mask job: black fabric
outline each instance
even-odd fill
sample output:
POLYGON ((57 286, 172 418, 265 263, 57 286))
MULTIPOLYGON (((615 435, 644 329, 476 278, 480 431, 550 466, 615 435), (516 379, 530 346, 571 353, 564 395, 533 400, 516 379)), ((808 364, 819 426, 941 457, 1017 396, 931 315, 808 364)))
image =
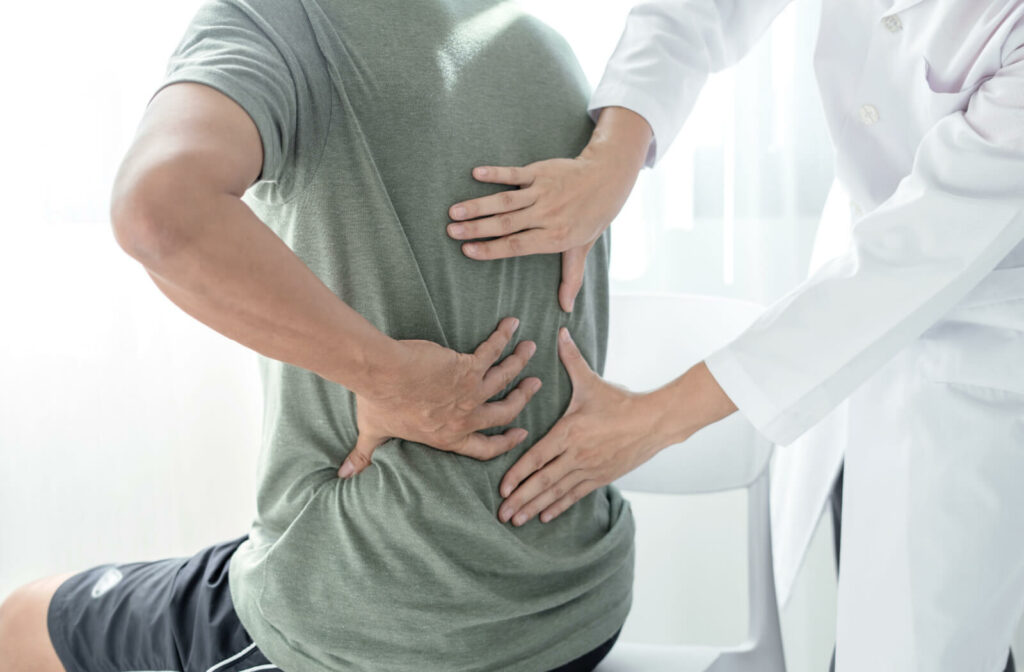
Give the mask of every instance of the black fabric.
MULTIPOLYGON (((837 575, 839 571, 841 540, 843 493, 844 473, 844 465, 842 465, 831 493, 830 500, 834 531, 834 544, 837 575)), ((1015 663, 1011 650, 1004 672, 1015 672, 1015 663)), ((835 672, 835 651, 834 649, 830 665, 829 672, 835 672)))
POLYGON ((248 535, 205 548, 192 557, 164 559, 155 561, 100 565, 70 577, 55 592, 48 611, 47 622, 51 640, 66 672, 122 672, 129 670, 204 672, 219 664, 216 672, 237 672, 267 665, 271 664, 256 647, 235 614, 228 586, 228 561, 235 550, 248 535), (111 587, 94 598, 94 590, 105 575, 111 587), (113 569, 121 573, 121 579, 114 584, 109 574, 113 569))
POLYGON ((590 652, 579 658, 553 670, 550 672, 590 672, 596 668, 599 663, 603 660, 613 647, 621 631, 621 630, 603 644, 590 652))
MULTIPOLYGON (((248 537, 243 537, 206 547, 192 557, 164 559, 150 562, 99 565, 70 577, 56 589, 46 618, 51 641, 66 672, 122 672, 129 670, 180 672, 205 672, 216 665, 216 672, 242 672, 252 669, 277 670, 255 645, 235 614, 228 583, 228 563, 235 549, 248 537), (106 574, 109 587, 96 597, 92 594, 106 574), (122 576, 115 582, 109 580, 112 569, 122 576)), ((591 672, 607 654, 618 638, 618 633, 595 650, 551 672, 591 672)))

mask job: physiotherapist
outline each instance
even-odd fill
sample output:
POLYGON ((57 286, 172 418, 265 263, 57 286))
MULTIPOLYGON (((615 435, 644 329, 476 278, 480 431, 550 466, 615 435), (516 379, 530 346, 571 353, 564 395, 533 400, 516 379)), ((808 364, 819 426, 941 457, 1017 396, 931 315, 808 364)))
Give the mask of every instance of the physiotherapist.
MULTIPOLYGON (((550 520, 585 495, 737 409, 765 436, 780 446, 791 444, 827 417, 841 417, 846 464, 835 666, 841 672, 996 672, 1003 669, 1024 596, 1024 0, 824 0, 814 64, 836 158, 836 183, 828 202, 853 215, 824 218, 819 238, 845 241, 805 282, 771 306, 741 335, 659 390, 636 394, 605 382, 589 370, 564 330, 558 347, 574 384, 574 396, 564 418, 511 468, 502 482, 502 521, 550 520)), ((473 173, 480 181, 519 186, 517 190, 453 205, 448 233, 473 260, 556 252, 564 254, 560 304, 571 311, 590 246, 619 212, 642 166, 655 166, 683 125, 709 73, 731 66, 748 51, 789 0, 653 0, 636 6, 592 100, 593 138, 578 158, 543 161, 523 167, 480 167, 473 173)))

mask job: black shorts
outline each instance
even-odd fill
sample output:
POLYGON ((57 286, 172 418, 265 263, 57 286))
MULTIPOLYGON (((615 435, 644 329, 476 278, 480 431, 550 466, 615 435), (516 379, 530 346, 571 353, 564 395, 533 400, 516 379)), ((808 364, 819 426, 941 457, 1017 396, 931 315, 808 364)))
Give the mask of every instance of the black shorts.
MULTIPOLYGON (((100 565, 70 577, 58 587, 48 608, 47 623, 51 641, 66 672, 253 672, 279 669, 261 653, 235 614, 228 584, 228 564, 233 553, 248 535, 208 547, 191 557, 164 559, 159 561, 100 565)), ((559 668, 556 672, 590 672, 608 654, 617 636, 586 655, 559 668)))

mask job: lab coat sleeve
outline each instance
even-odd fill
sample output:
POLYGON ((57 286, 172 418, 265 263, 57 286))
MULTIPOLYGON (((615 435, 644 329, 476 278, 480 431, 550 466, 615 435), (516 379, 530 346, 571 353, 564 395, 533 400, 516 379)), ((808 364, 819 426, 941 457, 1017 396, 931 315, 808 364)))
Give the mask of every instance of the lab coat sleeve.
POLYGON ((630 13, 620 40, 591 99, 589 111, 595 122, 601 109, 610 106, 625 107, 641 115, 652 126, 653 136, 646 163, 652 167, 670 145, 688 116, 709 74, 731 66, 746 54, 789 0, 648 0, 635 6, 630 13))
POLYGON ((1024 46, 1024 30, 1018 30, 1017 48, 1004 52, 1001 69, 973 94, 966 110, 943 118, 926 134, 917 151, 911 173, 902 180, 891 197, 855 225, 849 249, 771 307, 738 338, 706 359, 709 370, 738 408, 768 439, 785 446, 815 424, 897 353, 944 316, 1024 239, 1024 46))

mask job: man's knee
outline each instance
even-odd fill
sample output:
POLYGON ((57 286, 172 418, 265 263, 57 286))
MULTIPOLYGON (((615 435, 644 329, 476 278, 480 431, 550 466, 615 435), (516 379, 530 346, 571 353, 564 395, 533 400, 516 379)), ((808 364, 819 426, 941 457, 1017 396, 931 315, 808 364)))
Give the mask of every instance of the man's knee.
POLYGON ((47 625, 47 614, 50 602, 58 586, 72 574, 69 573, 40 579, 17 588, 0 605, 0 668, 6 672, 65 672, 51 643, 47 625))

